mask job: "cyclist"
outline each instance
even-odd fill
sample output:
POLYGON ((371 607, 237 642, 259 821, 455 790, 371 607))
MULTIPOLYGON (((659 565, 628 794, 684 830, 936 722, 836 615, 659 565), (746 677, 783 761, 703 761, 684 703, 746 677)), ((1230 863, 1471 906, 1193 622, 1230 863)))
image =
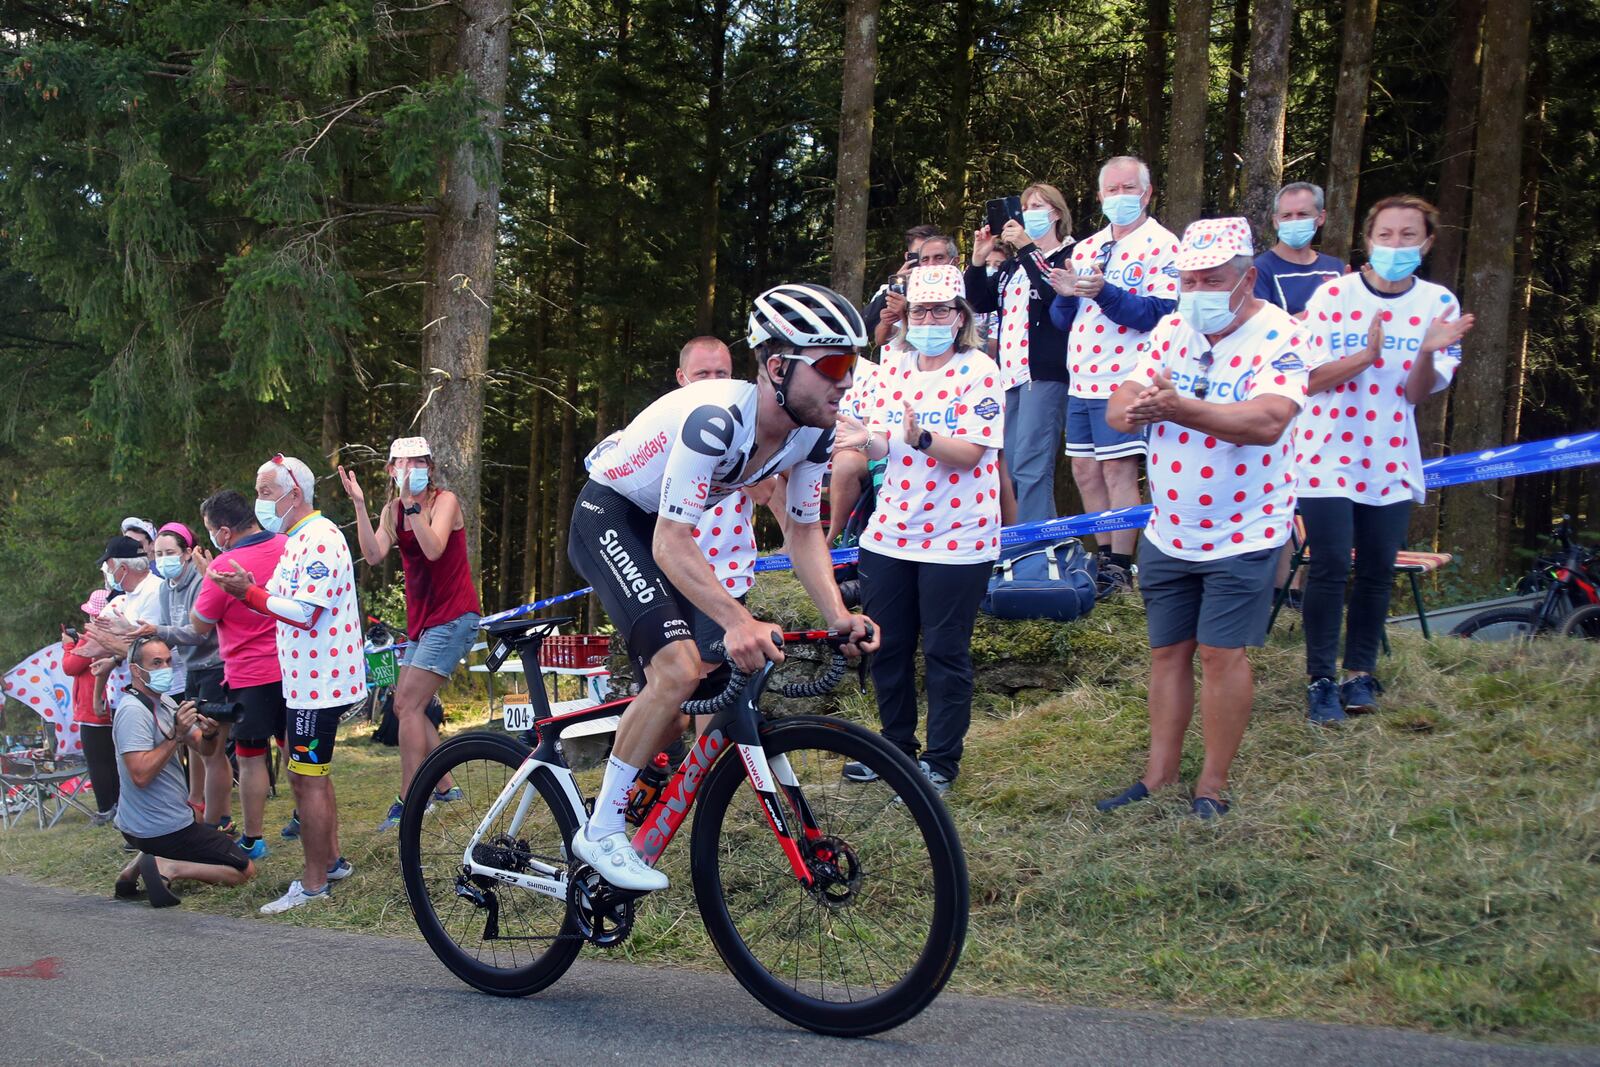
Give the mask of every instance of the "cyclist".
POLYGON ((691 384, 660 397, 621 432, 601 442, 585 461, 591 477, 580 494, 571 521, 568 555, 577 570, 594 588, 642 670, 645 685, 623 716, 591 818, 573 837, 573 852, 618 888, 637 891, 665 889, 669 879, 637 856, 625 832, 624 811, 639 768, 682 730, 680 705, 696 693, 721 688, 720 671, 701 682, 701 661, 694 642, 696 614, 703 613, 722 629, 727 653, 744 672, 784 657, 771 640, 775 626, 759 620, 729 595, 695 545, 693 530, 704 514, 733 492, 786 471, 786 546, 795 571, 830 627, 852 635, 844 650, 854 655, 877 648, 877 636, 867 637, 868 618, 849 613, 838 592, 818 517, 840 399, 849 387, 857 351, 866 344, 865 328, 856 309, 837 292, 812 284, 782 284, 757 296, 749 320, 748 342, 758 358, 758 382, 714 380, 691 384))
MULTIPOLYGON (((394 692, 394 712, 398 719, 401 762, 400 792, 377 830, 384 831, 397 827, 403 811, 402 800, 419 765, 439 743, 438 731, 426 713, 430 702, 454 672, 477 636, 482 604, 473 585, 462 511, 456 494, 439 486, 430 446, 423 436, 393 440, 386 472, 395 488, 383 510, 376 530, 368 516, 364 494, 354 472, 339 468, 339 478, 354 505, 359 545, 367 565, 377 567, 394 547, 399 547, 405 583, 407 631, 411 639, 394 692)), ((459 800, 461 792, 447 778, 433 800, 440 802, 459 800)))

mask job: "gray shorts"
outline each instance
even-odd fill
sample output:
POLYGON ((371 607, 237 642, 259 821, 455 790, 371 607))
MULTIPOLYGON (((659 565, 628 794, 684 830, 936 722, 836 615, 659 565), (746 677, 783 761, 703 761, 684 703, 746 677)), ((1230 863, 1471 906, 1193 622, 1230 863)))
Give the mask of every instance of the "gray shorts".
POLYGON ((1279 547, 1211 560, 1193 561, 1176 558, 1161 551, 1147 536, 1141 535, 1138 556, 1138 586, 1146 605, 1149 642, 1153 649, 1192 640, 1214 648, 1238 648, 1265 644, 1279 547))

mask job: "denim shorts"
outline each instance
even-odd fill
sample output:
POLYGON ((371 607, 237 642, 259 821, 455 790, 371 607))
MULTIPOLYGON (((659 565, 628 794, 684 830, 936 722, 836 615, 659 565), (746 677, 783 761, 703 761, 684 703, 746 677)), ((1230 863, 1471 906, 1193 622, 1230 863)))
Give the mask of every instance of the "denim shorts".
POLYGON ((428 628, 413 638, 401 666, 422 669, 446 678, 450 678, 475 641, 479 630, 480 615, 469 612, 450 621, 428 628))
POLYGON ((1229 649, 1264 645, 1272 602, 1276 563, 1281 548, 1269 548, 1218 559, 1193 561, 1176 558, 1161 551, 1146 535, 1141 535, 1138 556, 1138 586, 1146 605, 1149 642, 1153 649, 1192 640, 1214 648, 1229 649))
POLYGON ((1143 432, 1125 433, 1113 429, 1105 419, 1109 400, 1074 397, 1069 398, 1066 411, 1065 454, 1075 458, 1092 458, 1100 461, 1136 457, 1144 454, 1147 449, 1143 432))

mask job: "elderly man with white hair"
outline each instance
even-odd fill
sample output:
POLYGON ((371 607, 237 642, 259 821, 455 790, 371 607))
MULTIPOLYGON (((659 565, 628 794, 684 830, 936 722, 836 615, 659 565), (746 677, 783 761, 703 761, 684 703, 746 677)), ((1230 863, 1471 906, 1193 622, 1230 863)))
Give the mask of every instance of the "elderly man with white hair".
POLYGON ((213 567, 207 576, 255 611, 277 619, 276 641, 288 722, 286 744, 291 782, 301 826, 304 861, 302 877, 292 882, 284 896, 261 907, 263 914, 275 914, 330 897, 330 882, 348 876, 352 868, 338 853, 336 803, 330 775, 334 743, 342 710, 366 698, 366 685, 353 562, 347 541, 337 525, 313 508, 314 476, 302 461, 279 454, 258 468, 255 513, 264 531, 283 534, 287 541, 271 580, 265 587, 255 583, 250 573, 234 559, 224 571, 213 567))
POLYGON ((1177 315, 1163 319, 1109 402, 1108 422, 1123 432, 1150 429, 1149 478, 1153 509, 1140 546, 1139 570, 1152 662, 1147 698, 1152 737, 1144 775, 1120 794, 1097 803, 1102 812, 1125 806, 1178 781, 1183 742, 1194 708, 1194 660, 1198 652, 1203 674, 1200 699, 1205 759, 1193 788, 1191 812, 1204 819, 1227 813, 1228 774, 1250 716, 1254 686, 1245 647, 1264 644, 1276 556, 1289 536, 1297 490, 1297 471, 1288 428, 1304 403, 1315 335, 1302 333, 1288 313, 1252 294, 1256 278, 1249 225, 1243 218, 1200 219, 1188 227, 1175 260, 1182 286, 1177 315))

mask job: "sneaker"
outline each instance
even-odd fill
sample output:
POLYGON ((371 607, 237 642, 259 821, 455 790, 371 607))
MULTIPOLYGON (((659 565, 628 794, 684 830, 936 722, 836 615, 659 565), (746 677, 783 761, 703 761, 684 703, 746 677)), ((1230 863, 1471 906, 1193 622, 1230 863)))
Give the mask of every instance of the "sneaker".
POLYGON ((1339 688, 1330 678, 1320 677, 1313 680, 1307 688, 1307 721, 1319 725, 1334 725, 1346 721, 1347 716, 1343 707, 1339 688))
POLYGON ((1226 802, 1213 797, 1197 796, 1191 802, 1191 814, 1202 820, 1211 820, 1219 818, 1229 812, 1231 806, 1226 802))
POLYGON ((321 890, 314 892, 306 892, 299 880, 293 880, 284 896, 260 907, 259 912, 266 915, 279 914, 300 906, 314 902, 331 900, 331 887, 326 885, 321 890))
POLYGON ((395 828, 398 824, 403 814, 403 804, 397 800, 391 805, 385 818, 376 828, 379 833, 385 832, 395 828))
POLYGON ((1146 799, 1151 795, 1141 779, 1117 795, 1097 801, 1095 805, 1096 809, 1103 813, 1107 813, 1132 803, 1146 799))
POLYGON ((463 794, 459 786, 453 786, 449 789, 444 791, 436 791, 432 794, 431 803, 449 803, 459 801, 463 799, 463 794))
POLYGON ((231 836, 239 832, 237 827, 231 816, 226 816, 221 820, 215 824, 215 828, 222 833, 231 836))
POLYGON ((1107 561, 1100 561, 1097 566, 1096 585, 1096 600, 1104 600, 1133 591, 1133 579, 1126 567, 1107 561))
POLYGON ((297 810, 291 817, 291 818, 284 826, 280 832, 281 837, 287 840, 299 839, 301 832, 301 826, 297 810))
POLYGON ((869 783, 879 779, 879 775, 869 767, 860 762, 852 761, 846 763, 843 768, 842 775, 846 780, 861 783, 869 783))
POLYGON ((100 826, 112 823, 116 814, 116 809, 115 808, 101 812, 97 812, 90 816, 90 822, 91 826, 100 826))
POLYGON ((260 860, 269 855, 269 850, 263 837, 257 838, 253 845, 245 845, 243 835, 236 842, 241 849, 252 860, 260 860))
POLYGON ((327 878, 331 882, 344 880, 353 874, 353 865, 342 855, 327 869, 327 878))
POLYGON ((1340 686, 1339 693, 1346 712, 1353 714, 1377 712, 1378 708, 1378 695, 1384 691, 1382 685, 1372 674, 1361 674, 1347 680, 1340 686))
POLYGON ((665 874, 648 866, 633 848, 627 834, 615 831, 596 842, 588 838, 586 828, 580 828, 574 835, 570 845, 577 857, 590 865, 606 882, 620 889, 636 891, 660 890, 668 887, 669 881, 665 874))
POLYGON ((940 798, 944 798, 950 791, 953 783, 952 779, 941 772, 935 770, 924 760, 919 760, 919 769, 940 798))

